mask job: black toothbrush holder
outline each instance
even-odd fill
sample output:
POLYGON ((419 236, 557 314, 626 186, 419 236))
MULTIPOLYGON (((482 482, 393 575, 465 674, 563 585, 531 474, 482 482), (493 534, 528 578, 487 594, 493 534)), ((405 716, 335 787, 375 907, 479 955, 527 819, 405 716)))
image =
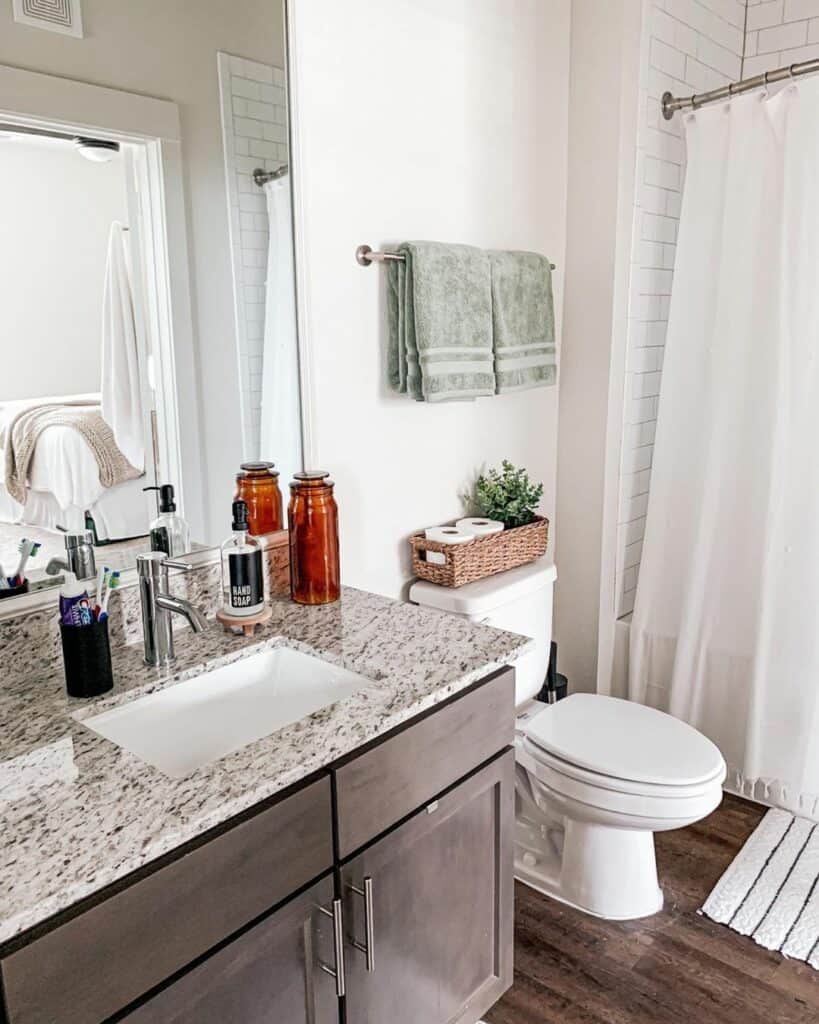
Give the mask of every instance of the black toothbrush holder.
POLYGON ((72 697, 87 698, 101 695, 111 690, 114 684, 108 629, 108 618, 82 626, 70 626, 60 622, 60 628, 67 693, 72 697))

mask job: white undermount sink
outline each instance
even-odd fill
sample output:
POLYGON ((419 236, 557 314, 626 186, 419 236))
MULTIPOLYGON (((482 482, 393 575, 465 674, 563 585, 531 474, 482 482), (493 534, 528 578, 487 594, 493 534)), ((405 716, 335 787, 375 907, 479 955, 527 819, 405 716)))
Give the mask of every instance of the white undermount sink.
POLYGON ((87 727, 139 757, 172 778, 179 778, 372 684, 372 680, 289 648, 280 647, 253 655, 202 674, 82 721, 87 727))

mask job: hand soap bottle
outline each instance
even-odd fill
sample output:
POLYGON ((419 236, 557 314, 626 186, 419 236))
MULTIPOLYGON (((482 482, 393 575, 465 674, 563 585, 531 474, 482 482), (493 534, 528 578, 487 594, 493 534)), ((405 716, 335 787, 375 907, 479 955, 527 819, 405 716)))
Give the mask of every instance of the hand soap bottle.
POLYGON ((248 533, 248 508, 244 500, 235 500, 232 506, 233 513, 232 534, 223 544, 221 550, 223 600, 222 612, 227 616, 240 618, 259 615, 265 609, 262 550, 257 540, 248 533))
POLYGON ((190 552, 190 528, 186 521, 176 513, 176 506, 174 498, 174 487, 170 483, 158 486, 143 487, 144 491, 154 490, 159 492, 159 515, 150 523, 150 534, 151 550, 165 552, 171 559, 190 552))

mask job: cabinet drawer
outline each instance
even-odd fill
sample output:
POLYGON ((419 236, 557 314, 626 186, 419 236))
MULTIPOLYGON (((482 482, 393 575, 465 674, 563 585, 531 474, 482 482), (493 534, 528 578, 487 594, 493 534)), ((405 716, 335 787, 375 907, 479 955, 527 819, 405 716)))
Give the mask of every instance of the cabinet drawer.
POLYGON ((340 857, 344 858, 427 802, 514 741, 514 669, 506 667, 481 684, 396 731, 366 752, 355 757, 335 770, 340 857))
POLYGON ((9 1024, 88 1024, 107 1018, 332 866, 331 792, 329 777, 323 777, 219 834, 3 959, 2 974, 9 1024))

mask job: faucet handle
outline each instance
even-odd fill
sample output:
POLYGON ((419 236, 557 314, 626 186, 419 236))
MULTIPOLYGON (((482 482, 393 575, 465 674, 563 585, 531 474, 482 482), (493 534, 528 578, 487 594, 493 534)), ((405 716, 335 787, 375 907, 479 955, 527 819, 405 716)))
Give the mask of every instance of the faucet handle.
POLYGON ((163 551, 151 551, 138 554, 136 558, 137 570, 140 577, 157 579, 167 579, 167 572, 170 567, 187 571, 193 570, 194 566, 189 563, 168 558, 163 551))

